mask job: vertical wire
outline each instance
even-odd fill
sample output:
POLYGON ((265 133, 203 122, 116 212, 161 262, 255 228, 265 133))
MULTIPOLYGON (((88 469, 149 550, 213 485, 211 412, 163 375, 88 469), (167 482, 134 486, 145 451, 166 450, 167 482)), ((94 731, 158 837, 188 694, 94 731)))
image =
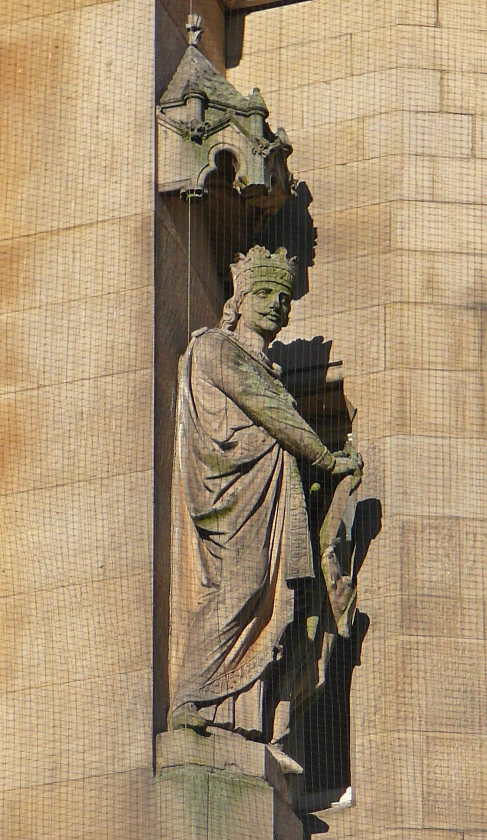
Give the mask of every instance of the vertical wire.
POLYGON ((188 342, 190 341, 191 331, 191 249, 192 245, 191 238, 191 199, 188 197, 188 254, 187 277, 187 336, 188 342))

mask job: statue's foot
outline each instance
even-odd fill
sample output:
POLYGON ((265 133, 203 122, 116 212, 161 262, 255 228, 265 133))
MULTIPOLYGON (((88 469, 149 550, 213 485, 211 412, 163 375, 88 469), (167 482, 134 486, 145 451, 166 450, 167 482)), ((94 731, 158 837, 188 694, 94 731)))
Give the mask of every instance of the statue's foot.
POLYGON ((185 703, 176 709, 171 715, 169 723, 172 730, 187 729, 192 729, 197 732, 201 732, 205 731, 208 724, 207 719, 199 713, 194 703, 185 703))
POLYGON ((276 759, 283 774, 301 774, 304 772, 303 768, 300 764, 285 753, 281 746, 277 743, 271 743, 266 746, 276 759))

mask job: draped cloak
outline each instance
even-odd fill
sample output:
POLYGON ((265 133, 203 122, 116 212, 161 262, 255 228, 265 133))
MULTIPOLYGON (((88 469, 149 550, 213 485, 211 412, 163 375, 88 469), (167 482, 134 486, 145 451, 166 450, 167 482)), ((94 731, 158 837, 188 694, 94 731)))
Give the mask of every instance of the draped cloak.
POLYGON ((294 619, 294 593, 286 582, 296 577, 314 577, 308 520, 301 481, 293 453, 315 459, 323 453, 323 444, 295 408, 295 402, 280 381, 279 374, 263 353, 258 354, 242 345, 232 332, 215 329, 196 332, 180 362, 175 459, 173 476, 170 639, 170 689, 172 710, 187 702, 192 702, 214 719, 217 708, 250 693, 268 665, 279 656, 280 642, 285 629, 294 619))

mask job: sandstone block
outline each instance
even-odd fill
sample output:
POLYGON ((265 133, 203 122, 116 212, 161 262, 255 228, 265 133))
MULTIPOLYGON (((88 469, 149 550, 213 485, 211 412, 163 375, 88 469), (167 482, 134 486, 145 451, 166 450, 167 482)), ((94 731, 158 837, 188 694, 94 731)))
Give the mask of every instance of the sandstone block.
POLYGON ((433 192, 435 201, 444 202, 461 202, 475 204, 487 204, 487 160, 467 160, 435 161, 434 170, 434 185, 433 192))
POLYGON ((390 228, 391 210, 388 204, 346 210, 333 213, 322 213, 316 212, 313 217, 320 231, 320 239, 318 247, 323 259, 328 261, 345 259, 381 253, 389 251, 391 246, 391 232, 390 228))
POLYGON ((438 69, 435 61, 437 32, 436 28, 425 26, 396 26, 390 28, 372 29, 368 31, 353 33, 352 38, 352 65, 354 75, 400 67, 430 69, 438 69))
POLYGON ((416 434, 436 434, 443 437, 450 436, 477 440, 483 438, 486 430, 486 403, 482 375, 474 371, 423 370, 419 376, 412 375, 410 403, 411 409, 411 426, 416 434))
MULTIPOLYGON (((393 25, 396 21, 397 3, 384 0, 331 0, 331 2, 319 3, 300 9, 291 5, 269 10, 250 16, 249 21, 250 27, 248 31, 249 42, 257 43, 267 35, 269 39, 269 49, 282 43, 282 32, 302 33, 302 41, 305 42, 307 37, 306 33, 322 30, 325 38, 329 38, 360 30, 393 25)), ((418 5, 416 0, 413 5, 418 5)))
POLYGON ((406 153, 410 155, 432 155, 436 157, 469 157, 472 151, 472 119, 469 115, 457 114, 413 113, 393 113, 364 119, 364 145, 365 157, 375 157, 383 155, 406 153))
POLYGON ((474 28, 467 32, 461 28, 448 29, 443 26, 436 32, 435 43, 435 68, 448 71, 483 73, 487 72, 487 59, 486 55, 487 43, 487 32, 477 23, 478 29, 474 28))
POLYGON ((4 444, 0 461, 0 495, 106 477, 110 475, 152 470, 152 372, 148 370, 143 372, 131 371, 120 375, 91 379, 69 384, 5 395, 0 400, 0 423, 4 444))
POLYGON ((434 204, 426 202, 420 203, 410 202, 406 204, 399 203, 392 208, 392 247, 421 251, 453 252, 476 255, 482 254, 487 248, 487 212, 484 206, 460 204, 434 204))
POLYGON ((47 0, 20 0, 6 0, 1 26, 10 26, 18 21, 22 21, 50 14, 73 11, 73 0, 54 0, 48 3, 47 0))
POLYGON ((36 491, 4 496, 2 503, 2 518, 0 528, 3 562, 0 584, 0 596, 5 596, 42 590, 86 581, 99 582, 107 578, 139 573, 150 576, 152 567, 152 470, 121 475, 91 482, 80 482, 36 491), (31 562, 35 552, 36 563, 31 562))
MULTIPOLYGON (((405 595, 413 597, 420 593, 441 598, 453 598, 460 604, 477 600, 485 588, 485 574, 482 559, 486 550, 487 532, 485 522, 456 516, 448 517, 443 515, 431 516, 425 510, 422 515, 393 517, 386 531, 387 547, 390 555, 401 555, 400 589, 405 595)), ((364 565, 362 575, 370 577, 368 565, 364 565)), ((482 616, 479 612, 479 626, 482 626, 482 616)))
POLYGON ((423 735, 425 757, 429 757, 424 768, 424 825, 450 829, 460 826, 467 831, 483 830, 485 826, 485 808, 484 804, 487 800, 487 779, 485 771, 487 764, 487 740, 485 735, 460 733, 428 732, 423 735))
POLYGON ((411 2, 403 2, 403 0, 399 0, 397 7, 397 11, 396 20, 397 24, 407 24, 417 26, 436 26, 438 22, 437 9, 438 11, 437 0, 414 0, 411 2))
POLYGON ((111 674, 96 680, 81 680, 23 691, 0 694, 0 731, 4 746, 0 777, 3 791, 96 776, 106 776, 116 772, 150 768, 152 759, 152 668, 126 674, 111 674), (35 760, 19 762, 18 756, 32 757, 34 753, 35 760))
POLYGON ((281 801, 270 785, 260 779, 226 771, 214 771, 196 766, 180 767, 161 769, 157 781, 157 788, 160 798, 160 840, 165 840, 169 828, 171 840, 219 840, 223 837, 231 837, 237 840, 247 840, 251 837, 273 840, 277 836, 287 840, 302 840, 303 835, 302 826, 287 804, 281 801))
POLYGON ((439 7, 439 22, 442 27, 450 27, 454 29, 472 29, 483 30, 487 29, 487 10, 483 0, 440 0, 439 7))
POLYGON ((474 122, 474 135, 473 154, 479 158, 487 158, 487 119, 476 118, 474 122))
MULTIPOLYGON (((377 504, 362 491, 361 507, 368 510, 365 534, 372 538, 359 574, 359 607, 370 615, 374 622, 374 637, 388 632, 394 635, 436 635, 480 639, 483 632, 485 617, 481 602, 486 583, 483 565, 487 538, 485 522, 457 516, 430 515, 427 509, 413 516, 397 514, 381 520, 377 504), (406 607, 416 600, 419 605, 420 598, 424 608, 426 598, 436 602, 434 611, 425 609, 422 618, 416 608, 415 626, 419 632, 411 633, 411 617, 406 607), (442 622, 431 619, 438 611, 444 614, 445 608, 439 605, 438 600, 445 602, 451 610, 451 619, 442 622), (391 563, 391 557, 400 558, 398 562, 391 563)), ((360 450, 369 456, 367 443, 359 438, 360 450)), ((365 481, 372 463, 366 458, 365 481)))
MULTIPOLYGON (((264 46, 268 39, 254 43, 251 53, 244 50, 243 58, 236 67, 228 71, 227 76, 235 87, 245 93, 250 92, 255 85, 264 85, 269 90, 282 90, 283 86, 306 85, 316 77, 325 82, 352 75, 351 56, 351 37, 347 34, 329 38, 325 41, 321 39, 304 39, 301 28, 296 34, 297 43, 277 45, 272 54, 272 74, 268 73, 269 55, 269 48, 264 46)), ((271 110, 271 122, 275 118, 271 110)))
MULTIPOLYGON (((480 312, 471 309, 445 306, 411 305, 398 303, 386 306, 386 366, 396 367, 409 367, 429 370, 478 370, 480 363, 480 312)), ((441 393, 441 379, 436 385, 437 393, 441 393)))
POLYGON ((480 73, 450 72, 444 74, 442 89, 442 110, 449 112, 482 115, 487 114, 487 75, 480 73))
POLYGON ((182 730, 163 733, 158 735, 156 741, 156 765, 159 772, 169 767, 192 765, 258 777, 270 783, 286 801, 290 802, 289 786, 279 767, 278 762, 264 745, 247 741, 242 736, 216 729, 209 729, 205 738, 191 730, 182 730))
POLYGON ((310 286, 309 293, 316 301, 324 311, 343 312, 362 308, 364 302, 371 306, 403 301, 465 306, 480 305, 487 302, 486 267, 482 256, 450 253, 438 253, 400 250, 338 260, 330 262, 327 253, 318 247, 313 268, 309 270, 310 286))
POLYGON ((151 619, 152 581, 150 575, 132 575, 45 590, 31 594, 0 598, 0 625, 5 638, 11 641, 4 647, 0 660, 0 692, 13 691, 80 680, 101 678, 110 674, 126 673, 152 667, 151 619))
POLYGON ((365 372, 359 375, 346 374, 345 381, 345 391, 352 404, 361 407, 354 424, 354 428, 359 440, 363 438, 369 440, 381 437, 390 433, 406 433, 410 432, 411 412, 411 384, 409 371, 392 371, 388 370, 372 374, 365 372))
MULTIPOLYGON (((468 639, 452 636, 447 638, 435 635, 433 626, 442 616, 434 612, 434 601, 430 608, 432 631, 428 637, 408 635, 398 639, 389 638, 385 643, 385 661, 383 690, 387 697, 384 707, 385 716, 382 726, 393 729, 428 732, 450 732, 453 738, 455 733, 463 732, 481 735, 485 730, 487 714, 486 707, 487 694, 485 670, 482 653, 483 639, 468 639)), ((374 680, 374 689, 378 689, 380 679, 378 668, 374 680)))
POLYGON ((3 238, 24 236, 37 232, 71 227, 113 217, 153 211, 153 132, 154 110, 152 88, 153 56, 145 46, 153 41, 153 20, 144 3, 134 7, 125 3, 101 3, 63 14, 49 14, 29 20, 29 25, 19 24, 0 28, 0 72, 4 82, 4 127, 8 122, 8 134, 1 141, 4 151, 0 192, 4 209, 3 238), (123 132, 113 132, 122 112, 130 115, 123 132), (39 90, 43 91, 43 107, 38 108, 39 90), (121 87, 120 78, 130 79, 131 83, 121 87), (122 42, 125 48, 115 49, 122 42))
POLYGON ((157 736, 157 788, 160 798, 162 825, 171 827, 171 840, 185 840, 189 837, 199 840, 219 840, 223 837, 234 837, 243 840, 254 837, 272 840, 277 836, 286 840, 302 840, 303 832, 301 823, 292 812, 289 803, 289 787, 276 761, 264 745, 250 743, 237 735, 214 730, 206 738, 189 731, 170 732, 157 736))
POLYGON ((487 466, 487 455, 481 447, 477 447, 475 464, 470 465, 465 459, 465 440, 414 435, 389 437, 381 442, 381 453, 384 464, 384 497, 387 515, 450 516, 473 520, 482 520, 484 513, 483 471, 487 466), (397 464, 402 464, 400 479, 397 470, 397 464))
POLYGON ((337 80, 331 84, 331 108, 337 119, 348 119, 358 117, 366 117, 386 111, 400 109, 404 111, 440 111, 440 73, 430 70, 393 70, 354 76, 352 80, 337 80))
POLYGON ((354 312, 352 317, 347 313, 339 313, 335 315, 329 315, 310 324, 304 305, 298 308, 297 302, 293 314, 292 328, 286 333, 286 340, 290 340, 294 337, 309 338, 321 334, 333 336, 332 355, 332 360, 343 360, 350 377, 360 372, 369 373, 384 369, 384 356, 382 336, 384 323, 383 319, 384 315, 382 307, 365 308, 354 312), (352 346, 355 352, 349 351, 352 346))
POLYGON ((304 174, 311 170, 324 168, 354 162, 363 158, 363 123, 360 119, 343 121, 321 127, 318 133, 309 127, 293 131, 292 141, 294 150, 291 159, 291 165, 305 178, 304 174))
MULTIPOLYGON (((381 802, 380 815, 380 825, 399 829, 406 825, 411 828, 422 826, 422 760, 421 737, 418 732, 390 732, 388 733, 372 734, 362 737, 357 732, 356 744, 352 761, 355 784, 357 807, 348 812, 336 813, 331 810, 320 813, 321 818, 330 825, 330 835, 334 838, 340 838, 347 835, 343 829, 349 828, 349 836, 353 837, 352 831, 368 836, 367 826, 377 825, 377 802, 381 802), (374 797, 370 798, 370 791, 374 791, 374 797), (394 796, 389 795, 393 789, 394 796)), ((377 838, 383 833, 380 829, 377 838)))
POLYGON ((140 216, 115 219, 76 228, 0 242, 0 281, 2 292, 0 303, 0 314, 68 302, 96 295, 100 296, 143 286, 153 287, 153 253, 154 249, 153 216, 140 216))
POLYGON ((339 211, 355 207, 378 204, 396 199, 413 200, 431 200, 433 196, 433 166, 431 160, 399 155, 385 158, 380 158, 352 163, 335 168, 320 170, 310 173, 307 182, 312 194, 316 195, 327 209, 339 211))
POLYGON ((2 796, 2 809, 0 815, 0 833, 11 840, 80 840, 131 840, 135 837, 142 837, 146 840, 157 840, 158 805, 152 780, 151 768, 146 768, 125 773, 115 773, 70 782, 42 785, 5 791, 2 796))
POLYGON ((0 393, 59 384, 96 376, 105 376, 125 370, 150 367, 153 354, 153 291, 147 287, 141 289, 110 295, 79 299, 73 302, 0 316, 0 341, 6 350, 0 362, 0 393))
POLYGON ((375 73, 368 73, 350 78, 338 79, 328 83, 321 81, 294 87, 289 92, 289 97, 285 101, 280 90, 270 91, 265 97, 272 116, 273 124, 284 124, 288 129, 301 128, 304 123, 318 125, 359 118, 401 109, 405 111, 440 111, 440 72, 425 70, 401 70, 392 69, 375 73))

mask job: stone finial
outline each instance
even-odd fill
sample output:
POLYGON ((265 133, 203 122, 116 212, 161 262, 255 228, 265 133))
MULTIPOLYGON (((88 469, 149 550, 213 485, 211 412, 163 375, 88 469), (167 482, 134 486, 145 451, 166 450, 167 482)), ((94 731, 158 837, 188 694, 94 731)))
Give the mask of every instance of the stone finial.
POLYGON ((188 34, 188 42, 190 46, 197 46, 204 30, 202 26, 202 22, 203 20, 201 16, 197 14, 190 14, 188 17, 188 21, 185 28, 188 34))

